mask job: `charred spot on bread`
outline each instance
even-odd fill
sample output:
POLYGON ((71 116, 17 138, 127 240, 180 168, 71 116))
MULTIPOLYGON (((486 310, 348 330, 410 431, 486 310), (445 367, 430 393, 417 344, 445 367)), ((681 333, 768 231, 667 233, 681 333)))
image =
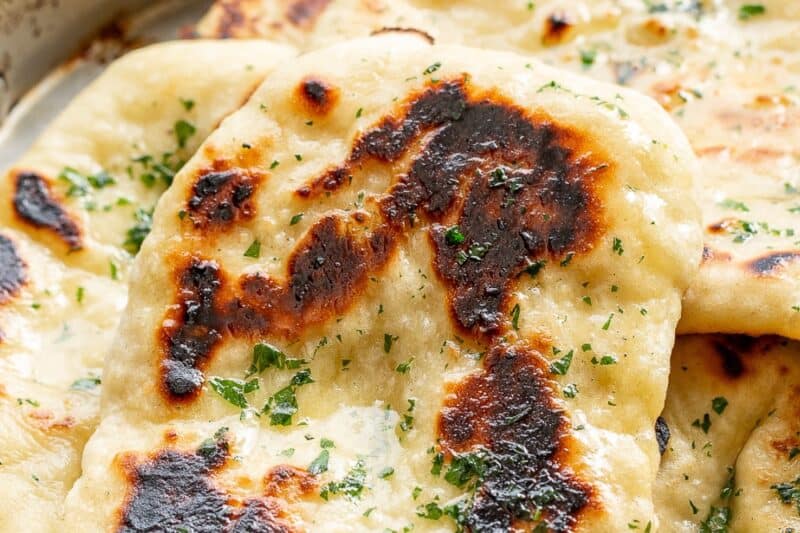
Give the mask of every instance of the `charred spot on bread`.
POLYGON ((14 210, 18 217, 25 223, 34 227, 51 232, 67 245, 70 251, 77 251, 83 247, 80 228, 67 211, 53 194, 46 180, 37 173, 24 171, 16 174, 13 201, 14 210))
POLYGON ((417 35, 432 45, 436 43, 434 37, 427 32, 420 29, 407 27, 389 26, 390 27, 385 26, 372 32, 371 36, 390 33, 396 33, 417 35))
POLYGON ((332 0, 293 0, 289 5, 286 11, 286 17, 293 25, 307 29, 313 27, 316 20, 324 11, 332 0))
POLYGON ((563 43, 566 39, 570 31, 574 25, 567 14, 561 11, 557 11, 549 15, 545 21, 542 37, 542 43, 549 46, 563 43))
POLYGON ((792 251, 787 251, 783 252, 772 252, 751 261, 747 263, 747 269, 752 273, 758 276, 767 276, 772 275, 782 270, 792 263, 800 261, 800 252, 792 251))
POLYGON ((319 77, 313 76, 308 76, 302 80, 297 89, 298 97, 304 109, 312 114, 320 116, 328 114, 333 108, 338 100, 339 94, 339 89, 319 77))
POLYGON ((593 489, 562 464, 568 447, 570 423, 556 399, 555 389, 547 376, 547 366, 540 354, 526 345, 497 344, 487 353, 483 369, 450 386, 439 418, 438 432, 440 448, 450 460, 450 468, 465 461, 474 461, 478 486, 465 511, 466 524, 471 531, 498 530, 512 530, 521 522, 541 521, 548 531, 570 531, 583 511, 594 504, 593 489))
POLYGON ((0 304, 5 303, 17 294, 27 281, 27 266, 20 256, 14 243, 11 239, 0 233, 0 304))
MULTIPOLYGON (((297 192, 300 198, 312 199, 321 194, 339 194, 351 180, 345 178, 368 162, 388 165, 407 160, 408 169, 371 202, 374 214, 328 212, 315 221, 289 254, 286 274, 278 279, 257 272, 242 275, 229 298, 213 305, 214 319, 200 330, 203 345, 198 356, 175 355, 175 346, 195 345, 173 332, 166 337, 180 340, 167 350, 166 366, 181 360, 181 375, 204 360, 220 334, 248 337, 276 335, 289 338, 345 312, 364 291, 369 278, 382 272, 411 232, 426 231, 433 250, 433 268, 447 290, 447 302, 454 325, 465 334, 489 343, 509 330, 508 305, 517 280, 531 264, 543 259, 558 260, 589 252, 605 231, 601 189, 613 166, 586 136, 556 123, 545 115, 529 113, 495 92, 471 92, 463 79, 432 84, 408 100, 397 114, 384 117, 355 141, 345 162, 315 178, 297 192), (450 227, 460 228, 461 241, 455 243, 446 236, 450 227)), ((214 173, 208 176, 209 183, 195 186, 195 197, 216 198, 237 174, 214 173)), ((202 376, 192 373, 193 390, 199 389, 202 376)))
POLYGON ((222 165, 217 164, 214 169, 208 169, 202 172, 192 189, 192 194, 187 203, 187 210, 190 219, 196 228, 202 230, 211 230, 229 227, 239 221, 251 219, 255 213, 255 206, 252 196, 262 179, 262 175, 256 172, 249 172, 241 168, 221 169, 222 165))
POLYGON ((661 415, 656 419, 655 428, 655 434, 659 452, 662 456, 665 452, 671 435, 669 427, 665 419, 661 415))
POLYGON ((290 533, 296 530, 287 519, 286 501, 309 493, 315 486, 313 482, 303 481, 314 477, 304 471, 283 465, 275 466, 264 479, 280 478, 282 483, 266 482, 264 496, 241 499, 236 497, 216 485, 214 476, 225 467, 230 455, 230 445, 225 435, 215 435, 215 439, 207 439, 195 450, 187 452, 167 447, 142 459, 133 454, 126 454, 123 459, 123 469, 129 485, 126 501, 120 511, 119 532, 176 531, 185 530, 207 533, 222 531, 240 532, 263 531, 290 533))
POLYGON ((180 399, 190 397, 198 392, 204 381, 201 370, 213 350, 222 338, 224 326, 224 317, 221 311, 220 293, 222 289, 223 280, 220 268, 215 262, 194 258, 176 275, 178 304, 171 312, 169 324, 163 327, 160 333, 165 355, 161 363, 161 371, 165 391, 170 398, 180 399))

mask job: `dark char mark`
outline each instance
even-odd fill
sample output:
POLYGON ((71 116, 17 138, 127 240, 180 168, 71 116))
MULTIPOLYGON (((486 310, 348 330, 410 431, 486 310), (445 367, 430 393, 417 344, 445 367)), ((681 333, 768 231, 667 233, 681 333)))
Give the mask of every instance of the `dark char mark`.
MULTIPOLYGON (((499 97, 471 99, 462 81, 438 83, 411 100, 402 116, 385 118, 356 141, 347 162, 315 179, 297 193, 306 199, 340 189, 353 168, 367 160, 390 164, 403 157, 423 134, 429 141, 411 161, 409 170, 377 200, 378 214, 332 212, 315 222, 290 254, 285 282, 258 273, 241 277, 233 297, 208 307, 203 322, 189 321, 189 312, 175 318, 176 327, 167 332, 165 370, 168 391, 177 396, 193 395, 202 385, 202 374, 196 367, 205 360, 225 331, 237 336, 295 335, 308 325, 317 324, 343 313, 363 291, 368 279, 384 268, 419 216, 430 222, 429 234, 435 250, 434 267, 447 287, 451 312, 457 326, 468 334, 490 339, 507 331, 509 294, 516 279, 538 258, 554 259, 590 250, 602 231, 601 205, 594 187, 610 165, 597 161, 590 146, 575 133, 561 129, 544 118, 534 118, 499 97), (447 226, 458 224, 466 242, 456 245, 446 242, 447 226)), ((238 174, 218 172, 204 176, 195 187, 196 198, 217 197, 238 174)), ((181 308, 198 299, 195 275, 180 275, 181 308)))
POLYGON ((298 88, 298 94, 306 109, 311 112, 318 115, 323 115, 329 112, 335 104, 338 98, 338 90, 334 87, 325 81, 315 77, 308 77, 301 82, 298 88))
POLYGON ((173 449, 162 450, 147 460, 139 462, 132 454, 125 459, 125 467, 130 487, 127 502, 123 507, 121 521, 118 531, 124 533, 185 530, 197 533, 215 533, 220 532, 243 533, 267 532, 272 533, 289 533, 295 530, 283 518, 285 511, 281 494, 274 491, 268 491, 264 498, 254 498, 241 501, 214 486, 213 475, 223 468, 229 456, 229 446, 224 437, 215 440, 207 439, 195 452, 184 452, 173 449))
POLYGON ((392 33, 399 33, 414 34, 420 36, 430 44, 435 44, 435 38, 425 31, 420 29, 403 27, 392 26, 390 27, 383 27, 380 29, 376 30, 371 33, 372 36, 381 34, 392 33))
POLYGON ((189 216, 195 227, 200 229, 213 228, 225 228, 240 220, 248 220, 254 215, 255 209, 251 198, 261 179, 259 175, 251 174, 241 169, 210 170, 202 174, 193 187, 192 196, 187 204, 189 216))
POLYGON ((482 465, 476 492, 465 510, 464 524, 469 531, 510 531, 520 521, 535 521, 538 510, 548 531, 570 531, 582 510, 590 504, 593 490, 560 464, 558 453, 565 449, 570 422, 555 401, 553 388, 547 377, 546 365, 538 353, 523 345, 496 344, 488 353, 482 373, 468 377, 452 387, 440 415, 439 424, 440 446, 447 455, 458 457, 467 454, 476 454, 482 465))
POLYGON ((722 370, 725 376, 731 379, 738 379, 747 371, 743 361, 742 355, 750 352, 755 345, 757 339, 741 335, 728 335, 716 338, 712 343, 713 348, 719 357, 722 370))
POLYGON ((25 263, 18 254, 13 241, 4 235, 0 234, 0 305, 10 300, 26 282, 27 276, 25 263))
POLYGON ((560 12, 555 12, 548 16, 545 22, 544 32, 542 38, 542 42, 547 45, 553 45, 558 44, 563 41, 573 24, 569 19, 566 13, 560 12))
POLYGON ((212 350, 222 338, 222 333, 225 325, 219 302, 222 285, 222 277, 218 265, 214 262, 194 259, 179 275, 179 309, 171 325, 162 329, 162 340, 166 347, 167 357, 162 360, 161 368, 165 386, 168 393, 174 397, 186 397, 197 392, 205 379, 200 369, 206 361, 212 350))
POLYGON ((462 82, 446 82, 428 90, 410 104, 403 120, 388 117, 357 141, 346 164, 328 171, 297 192, 302 197, 310 198, 342 188, 355 166, 368 159, 391 164, 404 156, 416 139, 429 131, 435 132, 420 154, 412 161, 410 170, 379 200, 385 226, 398 234, 409 230, 415 217, 421 214, 434 223, 429 231, 436 250, 435 269, 449 287, 451 307, 460 328, 494 334, 501 329, 510 283, 536 259, 589 251, 600 230, 600 205, 592 185, 609 165, 575 153, 580 141, 573 133, 560 129, 545 119, 534 120, 512 104, 487 98, 471 101, 462 82), (446 243, 447 226, 457 224, 466 241, 456 247, 446 243))
POLYGON ((772 274, 785 267, 790 263, 800 260, 800 252, 774 252, 752 261, 748 263, 748 269, 753 273, 759 276, 766 276, 772 274))
POLYGON ((308 29, 312 27, 317 19, 327 7, 331 0, 294 0, 289 6, 286 13, 286 17, 293 25, 308 29))
POLYGON ((235 37, 238 30, 244 27, 248 19, 246 13, 243 12, 242 0, 225 0, 216 3, 221 12, 218 24, 216 37, 221 38, 228 38, 235 37))
POLYGON ((655 433, 660 455, 665 453, 671 435, 669 427, 666 421, 663 417, 659 416, 656 421, 655 426, 655 433))
POLYGON ((15 211, 20 218, 35 227, 49 230, 53 232, 73 251, 81 250, 82 246, 80 230, 76 222, 72 220, 67 212, 52 195, 49 187, 43 177, 31 172, 20 172, 16 177, 16 181, 13 202, 15 211))

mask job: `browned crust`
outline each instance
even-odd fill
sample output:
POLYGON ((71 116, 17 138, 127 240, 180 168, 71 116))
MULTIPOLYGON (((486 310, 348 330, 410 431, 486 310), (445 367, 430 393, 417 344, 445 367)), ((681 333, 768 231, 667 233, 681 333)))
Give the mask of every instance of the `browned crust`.
POLYGON ((309 29, 313 27, 317 19, 325 10, 331 2, 331 0, 293 0, 289 5, 286 11, 286 18, 295 26, 305 29, 309 29))
POLYGON ((296 90, 297 99, 304 110, 312 115, 321 116, 329 114, 338 101, 339 97, 339 89, 330 83, 317 76, 308 76, 301 81, 296 90))
POLYGON ((27 282, 27 266, 24 261, 20 256, 13 241, 5 235, 0 234, 0 306, 12 299, 27 282))
MULTIPOLYGON (((363 291, 368 278, 382 272, 419 217, 424 220, 434 252, 434 269, 447 288, 449 308, 457 329, 488 341, 508 330, 510 297, 517 279, 532 264, 541 259, 557 261, 590 251, 604 231, 601 190, 612 166, 597 147, 581 134, 559 126, 543 114, 532 115, 495 92, 472 94, 465 82, 458 80, 434 84, 408 100, 397 116, 387 116, 356 141, 346 162, 297 191, 300 197, 310 199, 319 194, 339 192, 346 187, 344 177, 366 162, 388 165, 405 158, 421 137, 429 136, 427 143, 410 161, 408 170, 377 199, 378 214, 330 212, 314 222, 290 254, 285 282, 259 274, 244 275, 225 297, 221 295, 223 275, 219 267, 198 257, 178 268, 178 312, 170 312, 170 326, 160 334, 164 351, 162 370, 169 396, 191 398, 200 389, 203 379, 200 369, 224 335, 292 337, 310 325, 322 323, 345 312, 363 291), (453 242, 450 227, 460 227, 460 242, 453 242)), ((219 213, 218 200, 224 188, 247 171, 239 169, 232 174, 205 174, 193 189, 201 213, 219 213), (211 175, 214 183, 199 185, 211 175)), ((205 234, 206 220, 223 219, 229 225, 238 214, 193 218, 196 228, 205 234)))
POLYGON ((749 261, 746 265, 747 270, 751 273, 757 276, 762 277, 774 275, 783 270, 791 264, 800 260, 800 252, 794 251, 781 251, 779 252, 771 252, 753 260, 749 261))
POLYGON ((419 36, 432 45, 436 43, 434 37, 427 32, 423 30, 415 28, 393 26, 387 27, 385 26, 377 30, 375 30, 369 35, 373 36, 382 34, 395 33, 411 34, 419 36))
POLYGON ((20 171, 15 174, 13 204, 15 214, 25 224, 51 233, 67 245, 70 251, 76 251, 82 249, 81 231, 78 224, 70 215, 53 193, 47 180, 37 173, 28 171, 20 171))
POLYGON ((557 11, 549 15, 545 21, 542 37, 542 43, 549 46, 560 44, 566 41, 570 32, 574 25, 567 13, 561 11, 557 11))
POLYGON ((316 478, 305 471, 291 466, 279 465, 271 469, 264 477, 264 494, 260 497, 241 499, 216 486, 215 477, 227 464, 230 454, 230 446, 224 435, 204 441, 195 451, 184 452, 168 447, 142 458, 132 453, 122 455, 119 463, 128 485, 125 501, 118 511, 119 525, 117 531, 128 533, 184 528, 198 533, 253 531, 289 533, 297 531, 288 519, 287 503, 307 495, 316 488, 316 478))

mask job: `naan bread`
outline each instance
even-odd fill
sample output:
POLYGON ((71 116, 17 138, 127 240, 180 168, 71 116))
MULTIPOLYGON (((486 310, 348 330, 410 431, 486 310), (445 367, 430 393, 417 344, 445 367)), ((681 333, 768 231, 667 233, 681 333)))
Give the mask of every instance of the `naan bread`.
POLYGON ((78 96, 37 141, 32 148, 15 163, 0 183, 3 207, 0 211, 0 222, 24 231, 49 247, 67 264, 109 276, 115 262, 117 275, 123 276, 146 231, 154 205, 176 172, 223 117, 242 104, 274 64, 294 54, 289 48, 256 41, 233 43, 195 41, 163 44, 132 52, 110 66, 104 75, 78 96))
POLYGON ((0 227, 0 431, 3 452, 0 458, 0 531, 60 531, 64 497, 80 473, 80 458, 83 446, 98 422, 101 369, 127 298, 127 271, 139 242, 149 232, 149 225, 133 216, 139 210, 149 211, 167 184, 162 176, 190 155, 214 126, 244 101, 273 64, 294 54, 290 48, 256 42, 199 42, 158 45, 133 52, 111 65, 104 74, 73 101, 46 131, 29 152, 6 173, 0 186, 0 220, 11 227, 0 227), (184 120, 193 133, 185 138, 184 146, 164 162, 161 156, 178 148, 174 124, 184 120), (134 224, 136 247, 124 246, 134 224), (142 155, 153 155, 154 162, 141 160, 142 155), (152 182, 143 175, 154 172, 152 182))
POLYGON ((45 385, 4 373, 0 381, 0 466, 0 531, 54 532, 59 530, 58 519, 62 512, 65 496, 81 472, 81 451, 98 422, 99 396, 88 381, 70 390, 60 387, 45 385))
POLYGON ((718 332, 755 334, 777 334, 800 339, 800 127, 800 58, 796 40, 800 29, 800 4, 790 0, 772 0, 753 3, 730 0, 707 2, 671 1, 566 1, 509 2, 414 0, 219 0, 198 27, 199 34, 226 37, 264 36, 296 43, 308 49, 375 32, 421 30, 421 37, 437 41, 518 51, 601 80, 627 85, 657 99, 685 131, 701 160, 700 202, 703 212, 706 251, 700 272, 686 295, 680 332, 718 332))
POLYGON ((670 531, 713 531, 789 531, 800 527, 800 421, 797 397, 800 393, 800 344, 776 337, 710 336, 679 336, 673 353, 672 370, 661 432, 665 449, 654 492, 663 530, 670 531))
POLYGON ((663 404, 680 298, 701 258, 699 215, 690 195, 695 162, 686 140, 656 104, 631 92, 562 73, 518 55, 458 47, 432 46, 413 36, 384 36, 344 44, 307 55, 273 72, 241 111, 227 118, 180 173, 157 207, 154 227, 133 268, 130 302, 105 370, 103 422, 86 449, 84 474, 68 499, 68 524, 125 531, 166 530, 378 530, 448 531, 454 519, 473 530, 542 524, 553 531, 615 531, 655 527, 651 492, 659 459, 653 426, 663 404))

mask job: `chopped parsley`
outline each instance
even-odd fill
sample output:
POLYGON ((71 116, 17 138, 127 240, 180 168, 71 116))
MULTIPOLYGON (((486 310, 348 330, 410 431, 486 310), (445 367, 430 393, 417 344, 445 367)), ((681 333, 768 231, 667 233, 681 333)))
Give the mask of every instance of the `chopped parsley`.
POLYGON ((384 338, 383 349, 386 354, 390 353, 393 343, 399 339, 399 336, 394 336, 388 333, 384 333, 384 338))
POLYGON ((533 262, 527 266, 525 271, 532 277, 537 276, 539 272, 543 269, 546 263, 544 260, 538 260, 533 262))
POLYGON ((179 146, 181 148, 185 148, 189 138, 193 136, 196 132, 195 126, 182 119, 175 122, 173 129, 179 146))
POLYGON ((330 456, 330 453, 328 449, 324 449, 320 452, 319 456, 312 461, 308 468, 308 472, 312 475, 318 475, 327 471, 328 469, 328 464, 330 456))
POLYGON ((399 373, 402 374, 407 374, 410 370, 414 359, 413 357, 406 361, 399 364, 398 364, 395 370, 399 373))
POLYGON ((136 222, 134 226, 127 230, 126 239, 123 244, 126 250, 134 256, 140 251, 143 242, 152 229, 153 217, 153 208, 150 209, 138 208, 134 214, 136 222))
POLYGON ((287 357, 285 353, 273 345, 263 342, 254 345, 252 362, 247 372, 247 376, 262 372, 268 368, 273 367, 281 370, 286 369, 297 369, 306 364, 306 360, 287 357))
POLYGON ((390 467, 385 467, 378 473, 378 477, 381 479, 386 479, 390 477, 395 473, 394 468, 390 467))
POLYGON ((117 183, 106 171, 102 170, 93 175, 84 175, 72 167, 64 167, 58 176, 58 180, 65 182, 68 186, 66 194, 69 197, 82 197, 87 196, 92 188, 98 190, 117 183))
POLYGON ((774 484, 770 488, 776 492, 782 503, 787 504, 794 504, 799 515, 800 513, 800 477, 791 482, 774 484))
POLYGON ((621 239, 614 237, 613 240, 612 248, 613 252, 620 256, 623 255, 624 251, 623 245, 621 239))
POLYGON ((598 359, 595 355, 591 358, 591 364, 605 366, 612 365, 617 363, 617 358, 612 355, 604 355, 598 359))
MULTIPOLYGON (((558 375, 566 375, 571 365, 572 359, 574 354, 573 350, 571 350, 560 358, 550 363, 550 373, 558 375)), ((554 347, 554 352, 556 350, 554 347)))
POLYGON ((253 258, 259 258, 260 256, 261 242, 256 238, 250 245, 244 253, 244 257, 253 258))
POLYGON ((293 216, 290 220, 290 226, 298 224, 302 219, 304 215, 304 213, 298 213, 293 216))
POLYGON ((441 62, 435 62, 427 67, 423 72, 423 75, 429 75, 435 72, 440 69, 442 65, 441 62))
POLYGON ((118 267, 116 263, 112 260, 109 261, 110 276, 112 280, 118 280, 119 278, 118 267))
POLYGON ((728 405, 727 399, 723 397, 716 397, 712 399, 712 408, 718 415, 722 414, 728 405))
POLYGON ((445 236, 446 243, 450 245, 456 245, 460 244, 464 242, 466 238, 460 230, 460 229, 457 225, 451 227, 446 231, 445 236))
POLYGON ((518 330, 519 328, 520 308, 519 304, 515 304, 511 312, 511 323, 514 330, 518 330))
POLYGON ((30 405, 34 407, 39 407, 40 403, 36 400, 29 398, 17 398, 17 404, 20 405, 26 404, 30 405))
POLYGON ((730 199, 726 199, 718 203, 719 206, 729 209, 745 212, 749 212, 749 209, 744 203, 730 199))
POLYGON ((89 376, 89 377, 77 379, 70 386, 70 390, 88 391, 94 389, 101 384, 101 378, 94 376, 89 376))
POLYGON ((195 101, 191 99, 187 99, 181 98, 179 99, 181 103, 181 104, 187 112, 192 110, 193 109, 195 105, 195 101))
POLYGON ((84 299, 85 293, 85 288, 83 287, 78 287, 76 291, 76 300, 78 303, 82 303, 84 299))
POLYGON ((741 20, 747 20, 755 16, 762 15, 766 13, 766 7, 762 4, 744 4, 739 7, 738 14, 738 18, 741 20))
POLYGON ((702 430, 706 435, 711 427, 711 422, 709 414, 705 413, 703 416, 702 422, 700 419, 695 419, 692 423, 692 427, 696 427, 702 430))
POLYGON ((248 381, 237 379, 222 378, 215 376, 209 377, 209 383, 212 389, 220 395, 224 399, 235 406, 244 409, 250 406, 246 396, 247 394, 259 389, 259 381, 255 379, 248 381))
POLYGON ((597 52, 596 50, 580 50, 580 57, 581 63, 584 68, 590 68, 594 63, 596 58, 597 52))
POLYGON ((331 495, 344 495, 354 499, 360 497, 365 487, 366 476, 367 474, 363 460, 359 459, 342 481, 327 483, 322 489, 320 495, 323 499, 327 501, 331 495))

